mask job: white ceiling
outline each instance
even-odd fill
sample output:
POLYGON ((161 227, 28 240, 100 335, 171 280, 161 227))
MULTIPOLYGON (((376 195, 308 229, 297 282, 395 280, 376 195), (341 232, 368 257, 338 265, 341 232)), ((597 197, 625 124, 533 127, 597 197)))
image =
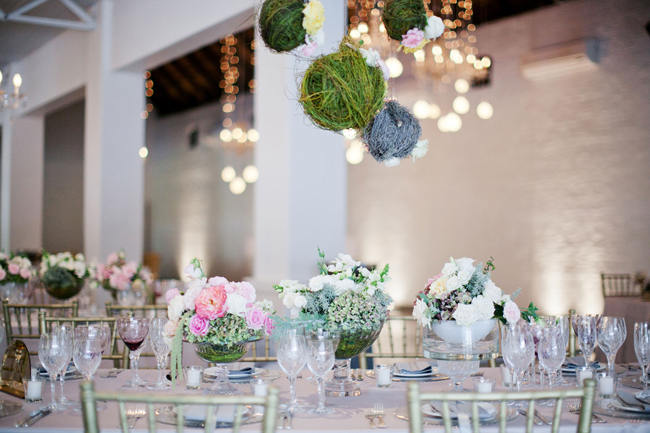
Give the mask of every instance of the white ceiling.
MULTIPOLYGON (((4 65, 20 59, 38 48, 52 38, 65 30, 60 28, 23 23, 11 22, 0 20, 0 65, 4 65)), ((49 0, 25 14, 27 15, 72 20, 78 20, 64 5, 55 0, 49 0)), ((12 12, 30 2, 32 0, 0 0, 0 9, 5 14, 12 12)), ((74 0, 77 4, 87 11, 98 0, 74 0)))

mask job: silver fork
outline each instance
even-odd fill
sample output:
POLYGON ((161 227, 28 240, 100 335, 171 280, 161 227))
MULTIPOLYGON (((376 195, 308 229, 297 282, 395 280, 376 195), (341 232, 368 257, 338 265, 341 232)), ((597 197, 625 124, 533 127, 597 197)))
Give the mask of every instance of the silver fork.
POLYGON ((372 412, 376 417, 377 421, 377 428, 386 428, 386 425, 384 421, 384 408, 382 403, 375 403, 373 407, 372 412))

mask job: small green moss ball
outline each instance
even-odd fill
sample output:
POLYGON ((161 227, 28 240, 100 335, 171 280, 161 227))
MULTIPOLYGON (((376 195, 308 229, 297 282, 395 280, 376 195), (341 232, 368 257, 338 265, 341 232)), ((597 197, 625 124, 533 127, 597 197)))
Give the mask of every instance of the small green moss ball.
POLYGON ((278 52, 288 52, 305 43, 306 30, 302 27, 304 3, 302 0, 265 0, 259 14, 259 27, 262 38, 267 46, 271 49, 278 52))
POLYGON ((350 128, 355 129, 363 129, 383 106, 386 87, 381 70, 375 67, 368 66, 360 52, 356 49, 349 46, 350 40, 346 38, 341 43, 337 52, 316 59, 309 67, 305 73, 302 81, 300 102, 305 112, 317 126, 328 130, 337 131, 350 128))
POLYGON ((406 34, 408 30, 417 27, 423 31, 427 24, 427 17, 424 5, 423 0, 385 0, 384 8, 382 14, 382 19, 388 35, 392 39, 398 41, 402 41, 402 35, 406 34))

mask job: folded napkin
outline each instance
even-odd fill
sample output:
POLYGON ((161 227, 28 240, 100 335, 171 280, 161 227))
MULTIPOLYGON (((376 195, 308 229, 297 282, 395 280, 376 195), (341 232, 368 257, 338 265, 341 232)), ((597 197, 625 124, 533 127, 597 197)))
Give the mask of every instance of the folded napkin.
MULTIPOLYGON (((186 406, 184 410, 184 415, 187 420, 198 421, 205 421, 208 410, 215 410, 215 408, 204 405, 193 405, 191 406, 186 406)), ((216 407, 215 421, 218 423, 228 423, 230 424, 234 422, 235 413, 237 406, 235 405, 220 405, 216 407)), ((246 415, 246 409, 242 407, 242 419, 244 419, 246 415)))
MULTIPOLYGON (((568 357, 562 367, 564 369, 569 369, 574 370, 585 366, 585 362, 583 357, 568 357)), ((596 361, 590 364, 591 368, 596 369, 600 369, 600 364, 596 361)))
POLYGON ((255 372, 255 368, 251 367, 247 367, 239 370, 229 370, 229 376, 236 376, 251 375, 255 372))
POLYGON ((619 398, 628 406, 635 408, 643 409, 645 412, 650 414, 650 404, 645 404, 637 399, 636 400, 635 393, 622 390, 619 390, 618 393, 619 398))
MULTIPOLYGON (((479 410, 479 419, 483 420, 483 421, 496 418, 497 413, 497 409, 495 405, 487 402, 478 402, 477 406, 479 410)), ((462 404, 460 413, 457 413, 455 404, 450 404, 449 408, 451 417, 454 418, 459 418, 465 415, 471 417, 471 404, 462 404)), ((440 409, 432 404, 431 407, 437 416, 442 417, 442 413, 440 409)))
MULTIPOLYGON (((77 373, 77 369, 72 361, 68 366, 66 372, 65 371, 65 376, 72 375, 77 373)), ((49 377, 49 375, 47 371, 43 366, 39 366, 37 370, 37 374, 40 376, 45 377, 49 377)))
POLYGON ((393 376, 401 376, 405 377, 412 376, 425 376, 433 374, 433 370, 431 365, 425 362, 411 362, 407 363, 396 363, 393 376))

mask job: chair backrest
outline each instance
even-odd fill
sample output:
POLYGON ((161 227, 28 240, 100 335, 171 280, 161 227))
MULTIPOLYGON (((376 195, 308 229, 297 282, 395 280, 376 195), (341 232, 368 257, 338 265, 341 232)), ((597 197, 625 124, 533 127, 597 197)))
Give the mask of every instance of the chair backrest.
POLYGON ((239 362, 277 362, 277 356, 271 356, 270 337, 266 335, 262 340, 255 342, 249 344, 249 350, 245 356, 239 362), (260 346, 263 345, 263 353, 259 353, 260 351, 258 346, 260 346))
POLYGON ((365 369, 368 367, 367 359, 392 359, 396 360, 400 359, 419 358, 423 357, 422 340, 422 329, 415 319, 411 316, 391 316, 385 322, 381 332, 379 336, 368 350, 359 355, 360 368, 365 369))
MULTIPOLYGON (((40 338, 38 317, 41 312, 48 316, 59 317, 74 317, 78 316, 78 302, 76 301, 66 304, 38 304, 34 305, 10 304, 6 299, 2 301, 5 329, 7 344, 11 344, 14 340, 21 339, 32 339, 37 340, 40 338)), ((30 356, 37 356, 37 351, 31 351, 30 356)))
POLYGON ((156 317, 166 317, 168 308, 166 304, 133 305, 115 305, 111 303, 106 303, 106 312, 107 316, 120 316, 130 314, 136 317, 147 317, 151 318, 156 317))
POLYGON ((604 297, 615 296, 640 296, 641 293, 638 286, 632 285, 633 279, 631 274, 601 273, 601 278, 602 292, 604 297))
POLYGON ((173 394, 169 393, 108 393, 95 391, 93 382, 83 381, 81 385, 81 400, 85 433, 100 433, 97 412, 97 401, 117 402, 119 410, 119 423, 122 433, 128 433, 128 423, 127 404, 138 404, 146 407, 140 415, 147 420, 148 431, 152 433, 156 431, 156 419, 157 415, 155 405, 174 405, 175 411, 176 431, 180 433, 184 432, 184 407, 193 405, 206 407, 206 415, 203 432, 211 432, 215 431, 216 421, 215 408, 220 405, 235 406, 232 429, 233 433, 239 432, 245 406, 259 405, 265 407, 261 428, 261 433, 273 433, 275 429, 278 401, 277 390, 270 386, 266 397, 260 396, 230 396, 173 394))
POLYGON ((92 324, 96 325, 105 326, 109 329, 109 346, 107 352, 101 355, 103 360, 113 360, 115 369, 127 365, 126 360, 128 356, 128 352, 124 349, 120 350, 118 348, 119 337, 116 325, 117 317, 48 317, 44 311, 39 314, 39 333, 45 332, 49 332, 53 325, 70 324, 73 329, 79 326, 87 326, 92 324))
POLYGON ((471 402, 471 419, 473 433, 478 433, 480 428, 479 402, 499 402, 498 416, 500 433, 505 433, 507 417, 507 401, 529 401, 526 423, 526 433, 532 433, 536 400, 548 399, 555 400, 555 405, 551 431, 555 433, 559 432, 559 425, 562 412, 563 401, 568 398, 581 398, 581 410, 576 430, 577 433, 590 433, 591 425, 595 383, 592 379, 586 379, 583 388, 543 391, 507 392, 478 393, 472 392, 446 392, 420 393, 418 383, 410 383, 408 390, 408 412, 410 433, 422 433, 422 402, 436 402, 439 406, 442 416, 445 433, 452 433, 450 402, 471 402))

